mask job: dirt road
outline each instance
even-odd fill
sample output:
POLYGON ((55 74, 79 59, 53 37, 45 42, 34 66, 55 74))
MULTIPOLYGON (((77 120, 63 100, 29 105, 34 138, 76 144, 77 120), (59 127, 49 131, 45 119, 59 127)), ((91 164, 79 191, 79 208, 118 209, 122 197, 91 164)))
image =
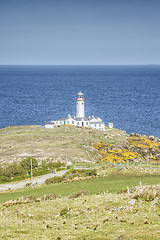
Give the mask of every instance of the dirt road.
POLYGON ((63 176, 65 172, 66 171, 58 171, 60 172, 46 174, 46 175, 39 176, 31 179, 27 179, 22 181, 10 183, 5 184, 1 184, 0 187, 0 193, 1 191, 5 191, 9 189, 11 189, 12 190, 25 188, 27 183, 30 184, 32 185, 30 186, 37 185, 44 183, 46 179, 51 178, 55 176, 63 176))

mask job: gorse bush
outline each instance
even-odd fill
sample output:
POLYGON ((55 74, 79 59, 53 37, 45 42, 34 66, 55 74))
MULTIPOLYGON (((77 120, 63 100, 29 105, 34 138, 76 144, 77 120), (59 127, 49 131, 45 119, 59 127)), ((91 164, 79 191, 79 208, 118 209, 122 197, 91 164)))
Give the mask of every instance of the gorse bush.
POLYGON ((133 152, 125 148, 123 149, 113 149, 113 145, 111 145, 101 142, 96 143, 98 144, 93 145, 95 149, 97 149, 100 156, 99 161, 100 162, 108 162, 119 163, 123 162, 132 161, 136 159, 141 159, 142 157, 139 153, 133 152))
POLYGON ((146 150, 153 148, 156 152, 159 149, 160 145, 160 143, 156 142, 153 141, 142 136, 140 137, 134 136, 130 136, 128 142, 129 140, 130 145, 134 146, 140 149, 148 149, 146 150))
POLYGON ((159 161, 160 159, 160 143, 159 141, 155 141, 146 136, 133 136, 131 135, 128 140, 130 147, 133 150, 131 151, 137 152, 145 159, 146 159, 152 162, 159 161))
POLYGON ((152 139, 149 138, 149 137, 138 134, 138 136, 133 134, 129 136, 128 141, 128 142, 125 147, 121 148, 116 148, 115 146, 102 142, 98 142, 92 146, 98 151, 98 157, 97 157, 99 162, 108 162, 119 163, 142 160, 153 161, 159 161, 160 151, 160 142, 156 140, 152 139))

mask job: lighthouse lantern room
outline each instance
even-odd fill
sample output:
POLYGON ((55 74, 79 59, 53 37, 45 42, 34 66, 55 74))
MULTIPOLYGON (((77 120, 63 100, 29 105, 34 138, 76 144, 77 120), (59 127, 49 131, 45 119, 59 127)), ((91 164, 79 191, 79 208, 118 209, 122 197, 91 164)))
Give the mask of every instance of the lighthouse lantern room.
POLYGON ((84 118, 84 101, 85 99, 83 93, 79 92, 76 99, 77 103, 77 107, 76 116, 78 118, 84 118))

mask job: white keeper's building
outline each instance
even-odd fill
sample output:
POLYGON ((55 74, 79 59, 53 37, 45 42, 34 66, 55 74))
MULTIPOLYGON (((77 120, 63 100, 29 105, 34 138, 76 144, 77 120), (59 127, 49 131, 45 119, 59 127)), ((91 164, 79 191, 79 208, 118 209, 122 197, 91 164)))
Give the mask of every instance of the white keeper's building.
MULTIPOLYGON (((73 117, 73 119, 69 113, 68 118, 62 118, 58 120, 45 123, 45 128, 53 128, 56 126, 65 125, 67 124, 81 127, 83 127, 81 126, 88 127, 104 131, 106 130, 104 122, 99 118, 95 118, 94 116, 86 118, 84 112, 84 103, 85 99, 83 93, 80 92, 77 96, 76 101, 76 109, 77 109, 76 113, 76 117, 73 117)), ((109 126, 111 128, 114 126, 110 123, 109 126)))

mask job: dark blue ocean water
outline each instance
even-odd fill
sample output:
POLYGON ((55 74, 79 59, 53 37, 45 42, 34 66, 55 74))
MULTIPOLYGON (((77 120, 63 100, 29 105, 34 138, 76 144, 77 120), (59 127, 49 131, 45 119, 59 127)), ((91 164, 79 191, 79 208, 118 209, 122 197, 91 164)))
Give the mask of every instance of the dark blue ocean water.
POLYGON ((15 125, 44 124, 46 121, 55 120, 59 118, 68 116, 68 114, 75 115, 76 111, 76 104, 75 99, 78 92, 81 91, 85 94, 85 116, 93 115, 101 118, 107 124, 112 121, 115 127, 125 130, 129 133, 136 132, 149 135, 154 135, 160 137, 160 66, 0 66, 0 128, 15 125))

